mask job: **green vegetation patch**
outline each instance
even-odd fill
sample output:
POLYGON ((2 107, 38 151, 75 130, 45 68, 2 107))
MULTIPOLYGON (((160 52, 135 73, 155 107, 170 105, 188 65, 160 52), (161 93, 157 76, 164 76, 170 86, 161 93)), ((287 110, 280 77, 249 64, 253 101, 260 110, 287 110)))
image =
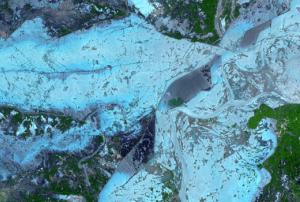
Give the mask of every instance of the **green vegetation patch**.
MULTIPOLYGON (((202 0, 204 1, 192 0, 188 1, 182 0, 176 0, 178 1, 170 0, 161 1, 160 2, 164 8, 164 15, 169 16, 173 19, 176 19, 183 23, 183 19, 188 21, 190 25, 191 33, 187 34, 189 36, 184 36, 177 31, 170 32, 166 30, 165 34, 176 39, 180 39, 185 37, 189 38, 194 42, 198 42, 196 41, 212 44, 217 44, 220 39, 215 28, 215 23, 217 11, 218 4, 219 0, 202 0)), ((240 6, 237 2, 230 0, 222 0, 222 8, 220 15, 221 19, 216 19, 219 20, 225 18, 226 24, 225 30, 227 29, 231 22, 235 19, 240 15, 240 6)))
POLYGON ((59 36, 61 37, 67 35, 71 33, 72 31, 70 28, 66 27, 60 27, 62 28, 58 29, 58 31, 57 31, 59 36))
POLYGON ((0 3, 0 12, 7 12, 12 13, 12 10, 9 5, 8 0, 6 0, 0 3))
POLYGON ((63 132, 64 132, 70 128, 72 126, 73 118, 69 116, 62 116, 61 118, 60 116, 59 123, 58 125, 57 123, 57 128, 61 130, 63 132))
POLYGON ((38 194, 25 195, 24 198, 25 202, 65 202, 64 200, 60 200, 52 198, 48 198, 43 196, 42 195, 37 193, 38 194))
POLYGON ((47 187, 39 188, 37 189, 38 197, 42 197, 45 201, 45 199, 58 194, 67 195, 77 195, 82 196, 88 201, 97 201, 97 197, 103 186, 107 183, 108 179, 107 177, 101 174, 102 173, 99 166, 99 159, 96 158, 96 156, 89 159, 88 162, 83 162, 81 166, 79 164, 80 158, 73 154, 61 153, 62 154, 56 153, 58 154, 51 154, 49 157, 48 164, 50 164, 47 168, 43 168, 37 175, 47 180, 48 184, 47 187), (83 166, 85 163, 85 169, 83 166))
POLYGON ((105 15, 105 20, 109 20, 121 18, 126 16, 127 14, 128 13, 124 10, 110 7, 110 6, 105 4, 91 3, 91 8, 90 12, 86 14, 83 18, 83 22, 85 22, 93 19, 100 15, 105 15))
POLYGON ((98 196, 101 190, 108 181, 108 176, 106 172, 112 173, 113 171, 111 166, 103 165, 102 161, 104 157, 99 155, 100 149, 103 148, 104 137, 97 136, 89 147, 85 150, 78 152, 60 152, 48 151, 41 156, 42 162, 39 167, 16 175, 14 178, 10 177, 6 180, 0 181, 0 202, 13 202, 17 201, 26 202, 50 202, 67 201, 65 200, 60 200, 59 195, 65 197, 69 195, 73 195, 87 202, 94 202, 98 201, 98 196))
POLYGON ((241 6, 240 5, 236 5, 233 15, 234 18, 236 18, 240 16, 240 12, 241 6))
POLYGON ((6 134, 13 135, 21 137, 26 138, 33 135, 41 135, 47 133, 51 134, 55 128, 63 133, 73 127, 79 127, 85 124, 85 120, 77 120, 70 116, 65 115, 61 113, 49 112, 40 111, 34 112, 25 112, 21 111, 14 107, 8 106, 0 106, 0 124, 1 128, 6 129, 6 134))
POLYGON ((264 104, 262 104, 259 108, 254 111, 254 116, 249 119, 248 127, 253 129, 257 127, 260 121, 265 118, 271 118, 277 120, 278 144, 274 154, 267 160, 261 165, 266 168, 270 173, 272 177, 271 181, 264 189, 258 201, 275 201, 277 193, 280 193, 279 201, 300 201, 300 104, 287 104, 274 109, 264 104))
POLYGON ((184 100, 182 98, 178 97, 179 98, 174 98, 168 101, 169 106, 173 107, 177 107, 182 105, 183 103, 184 105, 184 100))
POLYGON ((177 181, 175 174, 170 170, 168 170, 164 172, 164 176, 162 180, 164 185, 164 189, 162 193, 162 196, 163 202, 169 202, 178 201, 178 193, 179 195, 178 187, 176 183, 176 179, 177 181))
MULTIPOLYGON (((165 11, 165 14, 171 16, 171 18, 182 19, 186 19, 190 22, 192 32, 196 33, 197 37, 192 38, 193 41, 199 41, 212 43, 216 43, 219 39, 214 27, 215 17, 216 12, 217 8, 218 0, 204 0, 200 3, 199 1, 194 0, 190 1, 180 0, 176 1, 172 0, 167 0, 165 1, 161 1, 165 11), (213 35, 205 39, 200 39, 201 36, 208 34, 209 32, 213 35), (204 15, 200 15, 202 11, 204 15)), ((168 33, 169 36, 173 36, 176 38, 182 38, 181 34, 177 32, 172 33, 168 33)))
MULTIPOLYGON (((76 16, 77 19, 78 17, 78 23, 69 25, 66 25, 56 28, 58 37, 62 37, 82 28, 88 28, 94 24, 95 23, 103 21, 108 20, 118 19, 124 17, 128 14, 126 9, 124 8, 114 8, 111 6, 105 3, 100 4, 93 1, 86 1, 90 6, 90 10, 87 12, 81 15, 76 16), (99 19, 98 16, 102 16, 99 19)), ((75 3, 81 3, 84 1, 80 1, 76 2, 75 0, 75 3)))
POLYGON ((222 20, 223 19, 225 18, 226 25, 225 29, 227 29, 231 22, 238 17, 239 17, 240 13, 240 10, 241 6, 230 0, 224 0, 223 3, 223 11, 221 15, 222 20), (234 3, 235 5, 232 4, 234 3))

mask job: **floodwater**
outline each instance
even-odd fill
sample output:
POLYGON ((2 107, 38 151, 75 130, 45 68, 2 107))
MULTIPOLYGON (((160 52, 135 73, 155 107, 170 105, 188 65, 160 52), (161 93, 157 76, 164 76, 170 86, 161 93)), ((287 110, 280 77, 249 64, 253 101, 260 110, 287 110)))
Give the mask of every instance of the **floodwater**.
POLYGON ((258 37, 261 32, 267 28, 271 26, 271 20, 268 21, 257 26, 248 30, 244 35, 240 43, 241 48, 242 47, 245 47, 250 45, 256 43, 258 37))
POLYGON ((183 100, 184 102, 188 102, 190 100, 195 96, 202 90, 206 90, 210 89, 211 85, 211 80, 210 69, 213 64, 218 60, 219 56, 215 56, 209 63, 195 70, 176 80, 170 85, 166 91, 166 92, 161 101, 161 104, 166 105, 167 105, 170 100, 179 98, 183 100))

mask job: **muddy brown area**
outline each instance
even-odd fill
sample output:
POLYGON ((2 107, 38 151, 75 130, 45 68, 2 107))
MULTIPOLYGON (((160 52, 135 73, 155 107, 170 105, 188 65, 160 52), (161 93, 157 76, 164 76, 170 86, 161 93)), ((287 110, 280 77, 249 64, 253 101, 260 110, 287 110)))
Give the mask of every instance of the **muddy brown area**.
POLYGON ((241 47, 245 47, 256 43, 258 37, 260 33, 271 26, 271 20, 268 21, 257 26, 247 31, 244 35, 244 36, 241 41, 240 44, 241 47))
POLYGON ((187 102, 193 98, 199 91, 204 90, 209 90, 211 87, 211 78, 210 69, 213 64, 218 61, 219 57, 220 56, 215 56, 209 63, 195 70, 176 80, 169 86, 162 100, 163 103, 168 104, 171 100, 175 99, 179 99, 183 101, 183 102, 187 102))

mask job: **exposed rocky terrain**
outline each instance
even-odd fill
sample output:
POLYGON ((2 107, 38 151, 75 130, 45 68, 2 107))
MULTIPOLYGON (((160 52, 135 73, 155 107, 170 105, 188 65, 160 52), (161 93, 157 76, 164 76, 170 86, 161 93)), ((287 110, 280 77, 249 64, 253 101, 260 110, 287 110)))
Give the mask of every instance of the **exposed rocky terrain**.
POLYGON ((51 36, 56 36, 60 37, 81 29, 86 29, 96 24, 106 23, 114 19, 118 19, 127 16, 129 11, 126 1, 93 0, 55 0, 51 1, 47 0, 4 0, 0 2, 0 14, 1 12, 0 21, 0 36, 7 37, 20 26, 24 21, 33 19, 37 17, 43 18, 44 22, 51 36))

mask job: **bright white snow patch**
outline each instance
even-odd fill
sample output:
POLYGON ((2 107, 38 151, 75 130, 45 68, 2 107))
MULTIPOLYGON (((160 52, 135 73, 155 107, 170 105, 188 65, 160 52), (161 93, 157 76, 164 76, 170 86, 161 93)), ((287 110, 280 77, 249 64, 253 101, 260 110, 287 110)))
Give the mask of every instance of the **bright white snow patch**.
MULTIPOLYGON (((69 108, 75 110, 83 110, 92 105, 97 105, 103 110, 110 110, 105 107, 111 104, 117 105, 113 111, 103 111, 100 117, 104 132, 110 129, 111 133, 127 130, 142 116, 150 112, 153 106, 157 105, 166 88, 171 81, 197 68, 202 64, 209 61, 219 49, 199 43, 192 43, 186 40, 175 40, 158 33, 153 27, 133 14, 125 19, 114 22, 107 26, 94 27, 89 30, 71 34, 63 38, 50 41, 46 38, 27 34, 24 30, 37 30, 42 28, 41 23, 27 23, 16 32, 14 36, 1 44, 0 55, 2 74, 0 74, 0 103, 16 105, 26 109, 38 108, 45 109, 62 109, 69 108)), ((43 29, 34 33, 39 33, 43 36, 43 29)))
MULTIPOLYGON (((59 110, 69 109, 74 111, 83 110, 90 107, 95 107, 99 115, 100 129, 88 124, 79 129, 75 128, 63 134, 55 134, 52 138, 44 136, 36 136, 25 141, 17 140, 13 137, 1 135, 0 141, 1 147, 0 154, 12 162, 24 166, 34 163, 35 156, 45 149, 76 151, 84 148, 94 135, 105 132, 110 135, 117 132, 132 129, 140 118, 150 112, 159 102, 165 90, 172 81, 210 61, 220 49, 200 43, 192 43, 186 40, 175 40, 158 33, 155 28, 135 15, 131 15, 127 18, 113 22, 106 26, 97 26, 87 30, 75 32, 62 38, 49 40, 41 19, 37 19, 25 22, 9 39, 0 41, 0 105, 8 104, 29 110, 35 109, 46 110, 54 109, 59 110)), ((0 162, 0 168, 6 170, 5 162, 0 162)))
POLYGON ((129 180, 130 176, 125 173, 117 172, 115 173, 114 173, 102 190, 99 196, 99 202, 109 202, 111 201, 110 194, 114 192, 119 187, 126 183, 129 180))
POLYGON ((129 2, 132 6, 133 5, 146 17, 152 13, 155 8, 153 6, 148 0, 129 0, 129 2))
MULTIPOLYGON (((300 70, 296 67, 297 61, 293 58, 299 58, 300 53, 299 30, 300 15, 296 9, 292 10, 272 20, 272 26, 259 34, 259 40, 252 47, 246 48, 235 53, 231 52, 224 53, 220 64, 213 67, 212 72, 214 86, 210 91, 202 92, 183 107, 165 111, 156 111, 155 156, 148 165, 172 170, 180 176, 179 196, 181 201, 245 201, 249 202, 253 200, 260 188, 268 182, 269 178, 268 173, 264 170, 260 170, 256 167, 274 152, 276 145, 276 135, 264 119, 256 130, 247 129, 247 123, 253 112, 260 104, 265 103, 275 108, 281 104, 293 102, 300 103, 299 88, 300 81, 297 76, 300 70)), ((146 201, 152 193, 150 189, 145 189, 150 183, 143 178, 136 180, 138 176, 151 177, 154 173, 166 177, 167 176, 157 170, 150 169, 146 171, 142 169, 124 185, 118 187, 112 195, 111 201, 124 201, 131 192, 130 201, 146 201), (148 173, 142 175, 143 171, 148 173)), ((225 36, 222 45, 227 48, 234 45, 252 25, 241 23, 242 27, 232 26, 225 36)))

